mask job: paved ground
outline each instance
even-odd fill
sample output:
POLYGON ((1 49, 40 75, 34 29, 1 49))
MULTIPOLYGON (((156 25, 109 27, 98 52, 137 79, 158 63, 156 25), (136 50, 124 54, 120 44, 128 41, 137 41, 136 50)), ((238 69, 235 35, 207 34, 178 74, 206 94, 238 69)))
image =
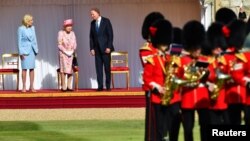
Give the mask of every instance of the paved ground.
POLYGON ((140 119, 144 119, 145 115, 145 108, 76 108, 72 109, 1 109, 0 112, 0 121, 15 121, 34 120, 32 121, 41 120, 72 120, 93 119, 124 119, 129 120, 140 119))

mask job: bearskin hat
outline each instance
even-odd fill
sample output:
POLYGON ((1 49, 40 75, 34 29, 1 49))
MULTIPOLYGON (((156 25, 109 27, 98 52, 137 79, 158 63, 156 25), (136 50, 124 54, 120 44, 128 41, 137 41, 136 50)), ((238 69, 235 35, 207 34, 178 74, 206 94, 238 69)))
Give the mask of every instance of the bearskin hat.
POLYGON ((150 28, 150 34, 152 43, 154 47, 158 47, 158 45, 168 45, 172 42, 173 34, 173 30, 171 22, 168 22, 170 21, 163 19, 165 20, 159 20, 154 23, 150 28))
POLYGON ((197 49, 201 48, 201 44, 202 46, 205 40, 205 29, 203 25, 198 21, 194 20, 193 20, 186 23, 183 28, 183 36, 182 34, 184 49, 187 51, 197 50, 197 49))
POLYGON ((146 16, 142 25, 141 33, 143 38, 143 39, 148 40, 150 38, 149 27, 156 21, 162 19, 164 19, 164 16, 159 12, 152 12, 150 13, 146 16))
POLYGON ((232 10, 228 8, 224 7, 222 8, 221 8, 216 12, 215 17, 215 21, 217 22, 221 22, 223 24, 227 24, 231 22, 233 20, 237 19, 237 17, 236 13, 232 10))
POLYGON ((208 52, 207 53, 211 54, 213 49, 217 48, 215 47, 219 47, 223 50, 225 50, 227 47, 226 39, 224 35, 223 34, 222 30, 224 25, 223 24, 218 22, 213 22, 215 23, 212 23, 209 27, 207 31, 207 43, 206 48, 208 52))
POLYGON ((244 43, 246 36, 246 34, 247 30, 246 32, 247 27, 245 22, 241 20, 236 20, 238 19, 234 20, 226 26, 223 27, 224 30, 223 31, 225 38, 226 36, 228 47, 235 47, 237 49, 241 49, 243 47, 243 43, 244 43))
POLYGON ((173 30, 173 43, 182 44, 182 29, 178 27, 174 27, 173 30))

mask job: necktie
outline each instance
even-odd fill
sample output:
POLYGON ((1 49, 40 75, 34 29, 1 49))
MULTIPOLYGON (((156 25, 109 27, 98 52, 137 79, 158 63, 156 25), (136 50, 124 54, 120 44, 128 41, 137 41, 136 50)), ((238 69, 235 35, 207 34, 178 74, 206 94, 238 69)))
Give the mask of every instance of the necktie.
POLYGON ((96 31, 98 31, 99 27, 98 22, 97 20, 95 24, 96 28, 96 31))

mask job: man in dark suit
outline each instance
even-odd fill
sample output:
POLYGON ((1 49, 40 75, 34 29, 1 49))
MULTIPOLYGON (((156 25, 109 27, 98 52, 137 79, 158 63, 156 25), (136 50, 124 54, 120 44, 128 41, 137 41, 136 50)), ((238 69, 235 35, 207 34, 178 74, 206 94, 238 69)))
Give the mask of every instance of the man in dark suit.
POLYGON ((244 11, 242 7, 240 7, 238 17, 239 19, 245 21, 247 18, 246 12, 244 11))
POLYGON ((97 77, 98 87, 97 91, 102 91, 103 89, 103 65, 104 67, 106 78, 106 89, 110 91, 111 73, 110 63, 111 59, 111 52, 114 51, 113 40, 113 31, 111 23, 109 19, 101 16, 100 13, 99 9, 95 8, 92 8, 90 12, 92 20, 91 24, 90 33, 90 52, 92 56, 95 56, 95 64, 97 77))

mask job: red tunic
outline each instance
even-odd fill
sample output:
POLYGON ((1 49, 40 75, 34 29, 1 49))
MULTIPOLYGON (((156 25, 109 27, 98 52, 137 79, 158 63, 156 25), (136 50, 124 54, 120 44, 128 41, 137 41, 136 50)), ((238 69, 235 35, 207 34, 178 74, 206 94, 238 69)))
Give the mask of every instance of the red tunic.
MULTIPOLYGON (((164 87, 165 80, 166 74, 165 76, 166 71, 165 67, 166 63, 169 58, 169 56, 161 56, 157 55, 147 59, 147 63, 145 63, 143 77, 144 82, 145 86, 151 90, 151 91, 156 88, 160 87, 164 87)), ((158 93, 151 92, 151 102, 158 104, 161 104, 161 95, 158 93)), ((173 97, 170 102, 170 104, 180 101, 180 96, 178 92, 179 91, 175 91, 173 95, 173 97)))
POLYGON ((225 90, 226 90, 226 94, 225 98, 227 103, 230 104, 244 104, 246 101, 246 93, 245 80, 243 79, 245 76, 245 71, 244 73, 246 62, 246 58, 244 54, 240 53, 230 52, 231 53, 224 54, 223 59, 225 63, 221 67, 221 69, 232 77, 232 80, 226 83, 225 90))
MULTIPOLYGON (((204 84, 200 83, 199 83, 197 87, 191 87, 183 86, 181 92, 181 108, 188 109, 195 109, 208 108, 209 106, 209 96, 208 91, 204 84)), ((184 75, 185 72, 184 69, 186 66, 191 65, 189 64, 193 61, 192 59, 189 55, 185 55, 181 57, 181 64, 178 70, 178 76, 182 79, 186 79, 184 75)), ((203 58, 198 58, 203 60, 205 59, 203 58)))
MULTIPOLYGON (((151 57, 152 57, 157 54, 157 49, 153 47, 151 43, 147 42, 145 42, 141 48, 139 50, 139 55, 143 69, 144 69, 144 67, 147 61, 146 60, 151 57)), ((143 83, 142 86, 143 90, 148 91, 149 89, 150 88, 146 87, 143 83)))
MULTIPOLYGON (((223 110, 227 109, 228 106, 225 100, 225 89, 224 85, 223 85, 219 92, 219 94, 217 98, 218 99, 212 100, 210 100, 210 105, 209 109, 216 110, 223 110)), ((209 57, 208 59, 211 64, 212 68, 211 70, 210 68, 210 72, 211 78, 210 76, 209 81, 215 84, 217 83, 218 79, 217 79, 218 77, 216 73, 216 71, 218 68, 221 73, 222 73, 222 72, 219 67, 220 62, 218 58, 213 57, 209 57)))
MULTIPOLYGON (((247 59, 248 59, 246 63, 245 62, 245 66, 246 70, 245 68, 246 77, 250 79, 250 52, 246 52, 244 53, 247 59)), ((246 105, 248 105, 249 107, 250 103, 250 94, 249 91, 246 95, 246 105)))

